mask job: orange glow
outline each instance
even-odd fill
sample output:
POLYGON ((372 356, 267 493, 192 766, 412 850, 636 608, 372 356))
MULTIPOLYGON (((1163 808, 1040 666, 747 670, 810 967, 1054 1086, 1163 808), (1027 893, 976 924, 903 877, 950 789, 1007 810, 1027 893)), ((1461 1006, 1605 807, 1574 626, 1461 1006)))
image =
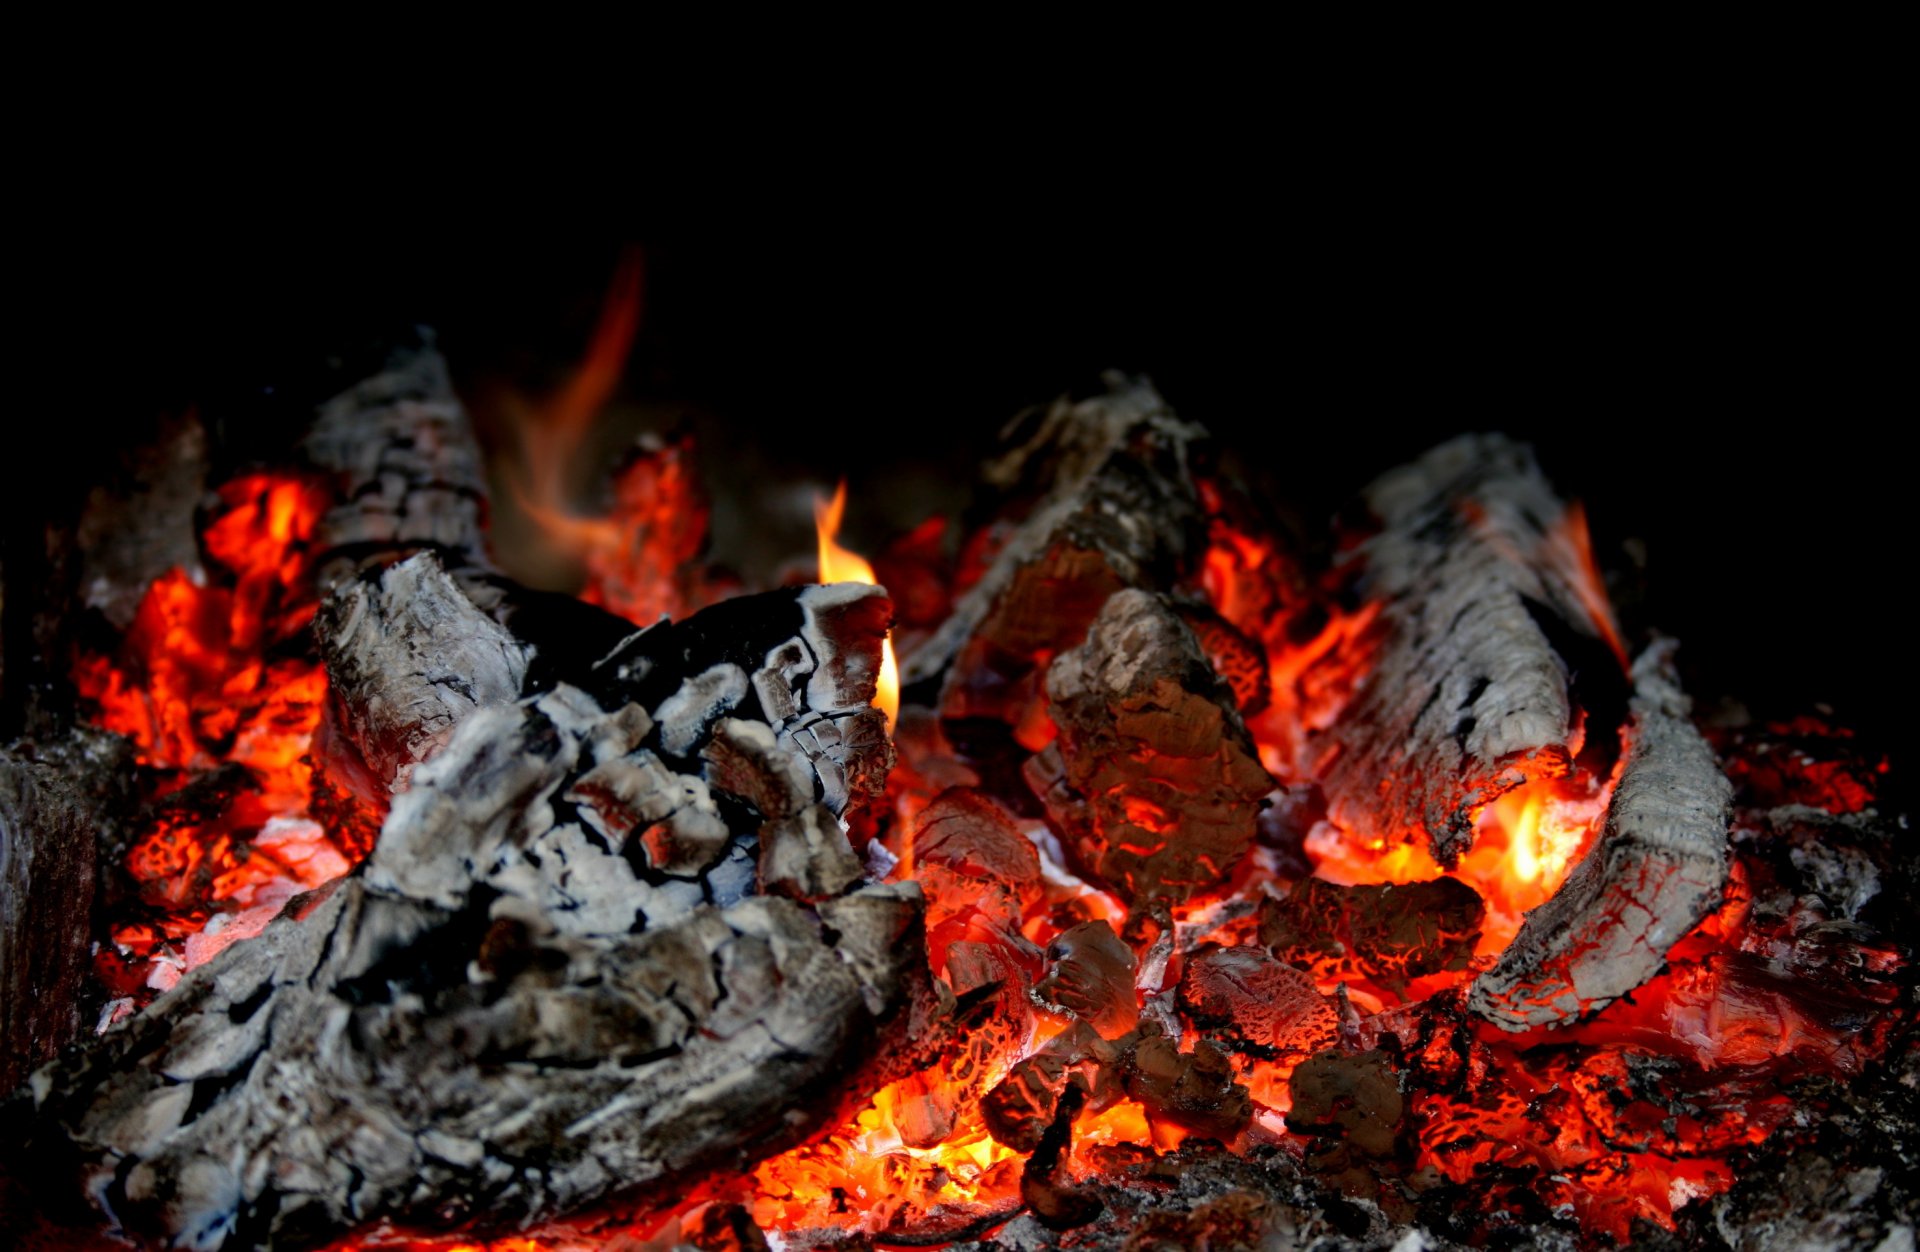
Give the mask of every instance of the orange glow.
POLYGON ((96 725, 131 738, 138 761, 149 769, 151 825, 134 835, 126 866, 155 923, 115 928, 119 951, 102 954, 102 973, 111 991, 130 1002, 147 998, 237 938, 257 931, 288 897, 345 873, 366 850, 330 838, 310 817, 313 781, 308 746, 322 715, 328 686, 324 669, 307 649, 290 646, 314 616, 310 540, 328 498, 313 484, 296 477, 255 474, 231 481, 219 490, 220 509, 201 536, 211 567, 205 575, 174 569, 151 583, 116 654, 83 654, 75 661, 74 682, 96 725), (188 786, 221 767, 240 767, 234 784, 211 796, 198 796, 188 786))
MULTIPOLYGON (((846 483, 842 479, 830 501, 815 500, 819 582, 825 583, 848 582, 876 585, 877 581, 871 563, 837 543, 846 503, 846 483)), ((890 634, 883 642, 882 666, 874 702, 885 714, 888 729, 891 734, 897 720, 900 706, 900 682, 890 634)))

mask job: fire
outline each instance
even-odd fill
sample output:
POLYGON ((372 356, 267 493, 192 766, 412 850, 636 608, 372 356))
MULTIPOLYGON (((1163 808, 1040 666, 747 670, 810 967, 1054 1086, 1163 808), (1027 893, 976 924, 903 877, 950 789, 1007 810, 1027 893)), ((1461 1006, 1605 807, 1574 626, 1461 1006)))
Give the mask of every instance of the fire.
MULTIPOLYGON (((836 542, 846 505, 846 483, 842 479, 830 501, 815 500, 819 582, 825 583, 851 582, 875 585, 877 581, 871 563, 836 542)), ((874 703, 885 715, 890 734, 897 721, 900 705, 900 681, 890 635, 883 643, 882 666, 874 703)))
POLYGON ((256 474, 231 481, 219 490, 220 509, 202 535, 209 571, 172 570, 150 585, 116 654, 78 656, 73 673, 79 696, 92 706, 95 724, 131 738, 145 774, 146 827, 134 837, 125 865, 147 913, 113 928, 114 948, 100 955, 101 972, 116 999, 109 1016, 122 1015, 236 939, 258 931, 287 898, 345 873, 365 850, 332 838, 312 820, 313 776, 307 748, 323 714, 327 674, 301 640, 317 606, 311 583, 310 539, 328 500, 314 484, 296 477, 256 474))

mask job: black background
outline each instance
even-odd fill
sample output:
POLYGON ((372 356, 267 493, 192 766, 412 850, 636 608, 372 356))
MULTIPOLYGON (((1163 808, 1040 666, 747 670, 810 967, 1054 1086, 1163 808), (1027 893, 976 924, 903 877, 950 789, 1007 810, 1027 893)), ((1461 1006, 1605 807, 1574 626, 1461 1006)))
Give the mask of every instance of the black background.
POLYGON ((1412 185, 1383 194, 1218 205, 1197 197, 1177 212, 1035 214, 1017 204, 992 214, 781 210, 687 232, 602 213, 586 224, 563 215, 453 227, 399 196, 293 221, 246 196, 97 219, 36 242, 17 305, 41 331, 15 365, 48 395, 20 424, 46 452, 8 451, 7 509, 18 519, 64 507, 107 445, 130 438, 154 412, 191 403, 248 422, 246 397, 343 336, 406 320, 434 324, 464 386, 510 377, 537 383, 577 356, 622 246, 640 245, 647 263, 643 328, 622 389, 627 398, 702 411, 778 458, 859 483, 897 460, 936 464, 963 480, 998 424, 1023 405, 1091 388, 1103 367, 1148 372, 1181 412, 1207 424, 1278 502, 1310 521, 1327 517, 1372 475, 1456 431, 1499 428, 1532 441, 1561 489, 1586 501, 1603 567, 1631 571, 1624 539, 1645 545, 1643 623, 1679 636, 1695 692, 1740 698, 1765 715, 1831 703, 1842 719, 1890 742, 1904 724, 1914 676, 1904 600, 1911 581, 1910 473, 1900 442, 1912 394, 1888 392, 1901 353, 1879 292, 1880 239, 1836 214, 1728 200, 1684 208, 1640 195, 1594 199, 1584 188, 1463 201, 1412 185))

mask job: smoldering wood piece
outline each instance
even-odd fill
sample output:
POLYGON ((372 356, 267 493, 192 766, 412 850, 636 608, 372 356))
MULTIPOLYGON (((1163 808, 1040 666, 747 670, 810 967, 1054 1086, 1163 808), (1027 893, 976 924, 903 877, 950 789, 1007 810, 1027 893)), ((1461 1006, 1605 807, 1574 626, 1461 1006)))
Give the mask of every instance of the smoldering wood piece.
POLYGON ((1408 980, 1449 970, 1466 970, 1483 927, 1486 906, 1474 889, 1454 878, 1402 884, 1344 886, 1306 876, 1284 897, 1261 902, 1259 939, 1279 958, 1325 981, 1366 977, 1404 995, 1408 980))
POLYGON ((382 369, 322 403, 301 447, 310 462, 333 477, 338 503, 322 517, 315 534, 320 585, 327 589, 369 565, 390 562, 424 549, 440 553, 446 566, 456 572, 490 569, 485 543, 487 495, 483 465, 468 417, 453 388, 446 362, 429 341, 394 348, 382 369))
POLYGON ((1070 927, 1047 946, 1047 974, 1032 988, 1035 999, 1053 1011, 1084 1021, 1105 1038, 1117 1038, 1132 1030, 1140 1018, 1134 983, 1136 961, 1132 950, 1123 943, 1104 919, 1070 927))
POLYGON ((726 600, 678 622, 663 622, 633 634, 592 666, 585 684, 608 705, 632 701, 655 712, 661 756, 677 764, 693 761, 720 720, 740 714, 771 725, 779 748, 805 759, 816 777, 816 797, 838 816, 852 805, 882 795, 895 757, 883 714, 871 706, 878 684, 882 644, 892 619, 892 605, 883 588, 845 583, 791 588, 726 600))
POLYGON ((1027 763, 1026 776, 1075 860, 1132 904, 1182 901, 1223 881, 1253 839, 1259 805, 1276 784, 1259 762, 1256 748, 1234 705, 1232 693, 1211 669, 1192 634, 1163 597, 1128 589, 1115 594, 1102 609, 1082 645, 1063 653, 1048 670, 1047 691, 1059 738, 1027 763))
POLYGON ((527 648, 476 607, 446 573, 437 555, 424 551, 400 563, 344 583, 326 600, 316 623, 321 654, 327 668, 331 694, 345 714, 346 731, 375 777, 389 789, 404 789, 415 767, 446 742, 456 725, 477 708, 508 704, 520 696, 528 664, 527 648))
POLYGON ((1320 778, 1333 824, 1362 838, 1422 839, 1441 864, 1451 867, 1470 844, 1475 812, 1528 778, 1565 775, 1570 769, 1576 712, 1568 675, 1580 679, 1591 740, 1614 733, 1608 707, 1622 696, 1623 677, 1609 610, 1567 514, 1527 448, 1498 435, 1468 435, 1448 442, 1374 482, 1363 495, 1380 528, 1358 548, 1361 592, 1380 605, 1381 636, 1372 668, 1321 746, 1331 757, 1320 778))
POLYGON ((1045 412, 1031 438, 988 467, 988 482, 1017 495, 1038 496, 980 579, 957 600, 948 619, 903 662, 903 682, 911 684, 947 674, 948 714, 967 715, 966 687, 977 678, 991 673, 990 687, 1017 683, 1033 671, 1036 656, 1050 655, 1078 642, 1110 593, 1125 587, 1170 587, 1193 569, 1207 545, 1205 517, 1189 466, 1192 446, 1205 437, 1203 429, 1178 418, 1146 380, 1108 374, 1106 395, 1074 403, 1062 399, 1045 412))
POLYGON ((296 902, 257 939, 231 947, 85 1053, 42 1070, 9 1114, 9 1125, 29 1127, 10 1167, 36 1177, 47 1196, 83 1194, 132 1237, 196 1248, 315 1244, 377 1218, 509 1228, 786 1146, 897 1072, 909 1010, 928 999, 917 890, 910 884, 864 887, 809 908, 786 898, 751 895, 751 860, 724 854, 702 874, 673 879, 652 866, 646 832, 681 819, 720 821, 703 778, 671 770, 646 745, 655 723, 633 704, 608 713, 582 691, 563 688, 517 705, 474 710, 395 802, 376 850, 360 872, 296 902), (611 822, 583 781, 616 762, 632 764, 617 801, 630 820, 611 822))
POLYGON ((0 1097, 14 1089, 32 1069, 81 1036, 82 1001, 91 973, 92 918, 98 851, 124 802, 132 761, 125 740, 101 732, 81 730, 43 751, 24 744, 0 750, 0 1097))
POLYGON ((1307 973, 1279 961, 1262 949, 1209 947, 1189 958, 1179 983, 1178 997, 1181 1010, 1197 1025, 1236 1049, 1265 1056, 1304 1058, 1333 1043, 1338 1028, 1334 1010, 1307 973))
POLYGON ((1672 641, 1661 641, 1634 662, 1629 754, 1597 842, 1550 900, 1528 913, 1510 948, 1470 986, 1468 1007, 1505 1031, 1563 1024, 1599 1009, 1639 987, 1660 970, 1668 950, 1719 904, 1729 871, 1732 786, 1720 768, 1711 747, 1689 719, 1689 704, 1672 672, 1672 641))

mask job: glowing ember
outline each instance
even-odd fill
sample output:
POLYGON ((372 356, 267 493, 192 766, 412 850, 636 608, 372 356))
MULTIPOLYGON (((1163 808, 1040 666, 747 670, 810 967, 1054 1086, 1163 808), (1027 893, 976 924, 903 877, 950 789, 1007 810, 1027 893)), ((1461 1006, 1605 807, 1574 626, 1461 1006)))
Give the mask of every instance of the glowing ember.
MULTIPOLYGON (((823 583, 852 582, 873 585, 877 583, 871 563, 838 544, 837 540, 846 504, 846 485, 843 479, 830 501, 815 501, 819 581, 823 583)), ((897 721, 900 705, 900 681, 890 636, 883 645, 882 669, 874 702, 885 714, 890 733, 897 721)))
POLYGON ((125 865, 148 915, 114 928, 115 949, 100 954, 101 972, 118 998, 109 1016, 123 1015, 238 938, 257 932, 288 897, 343 874, 367 849, 340 846, 311 820, 312 770, 306 752, 325 705, 326 674, 307 648, 304 632, 317 608, 310 582, 308 543, 327 499, 315 486, 298 478, 255 474, 228 483, 218 492, 221 508, 202 534, 211 572, 205 575, 174 569, 151 584, 117 654, 79 656, 73 673, 80 697, 94 707, 95 724, 130 737, 146 773, 149 825, 135 837, 125 865))

